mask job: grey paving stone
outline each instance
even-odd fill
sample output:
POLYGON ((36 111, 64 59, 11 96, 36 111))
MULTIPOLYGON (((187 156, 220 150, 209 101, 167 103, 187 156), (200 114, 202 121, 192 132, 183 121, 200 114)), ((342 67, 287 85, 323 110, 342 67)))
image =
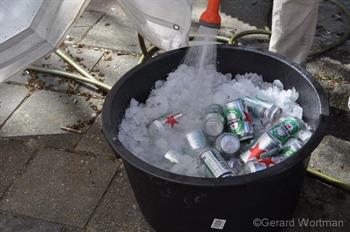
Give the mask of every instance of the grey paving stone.
POLYGON ((85 10, 81 16, 77 18, 77 19, 73 24, 74 27, 91 26, 95 24, 103 15, 103 13, 98 11, 89 10, 85 10))
POLYGON ((314 232, 324 231, 327 232, 345 232, 350 230, 350 215, 348 210, 350 206, 350 197, 347 193, 324 184, 310 177, 306 177, 300 199, 294 215, 295 221, 295 227, 289 228, 285 231, 292 232, 314 232), (344 222, 342 227, 315 227, 299 226, 299 220, 304 220, 335 220, 344 222))
POLYGON ((59 225, 38 220, 31 219, 18 217, 7 215, 1 214, 0 212, 0 231, 3 232, 60 232, 62 228, 62 225, 59 225))
POLYGON ((8 79, 5 83, 16 84, 20 84, 25 85, 27 82, 31 77, 28 72, 24 71, 25 72, 20 72, 14 75, 8 79))
POLYGON ((6 194, 0 203, 0 209, 5 211, 56 222, 63 224, 79 227, 83 227, 89 218, 109 183, 119 164, 109 160, 79 155, 72 153, 46 149, 39 152, 25 172, 16 182, 6 194))
POLYGON ((121 10, 119 5, 117 1, 113 0, 106 0, 102 1, 98 0, 91 0, 86 10, 90 11, 94 11, 101 12, 109 14, 113 14, 113 12, 121 10))
POLYGON ((64 226, 63 230, 60 232, 86 232, 84 231, 86 230, 82 229, 75 227, 68 226, 64 226))
POLYGON ((100 47, 113 49, 118 50, 136 52, 140 52, 137 39, 137 32, 132 26, 131 22, 127 19, 124 13, 120 10, 113 15, 105 15, 101 21, 92 27, 92 29, 88 32, 86 36, 82 41, 82 43, 87 45, 100 47))
POLYGON ((2 83, 1 85, 0 83, 0 127, 4 122, 18 106, 24 99, 27 95, 28 94, 28 90, 24 87, 6 83, 2 83))
MULTIPOLYGON (((334 88, 332 92, 331 90, 331 95, 329 100, 331 105, 332 106, 342 110, 348 111, 349 109, 348 104, 350 93, 350 85, 349 83, 339 82, 338 83, 334 83, 334 88)), ((349 76, 350 74, 350 68, 349 70, 349 76)))
MULTIPOLYGON (((97 65, 96 64, 95 70, 99 70, 99 73, 102 73, 103 75, 102 79, 104 79, 104 83, 110 85, 114 85, 119 79, 123 75, 132 68, 137 65, 139 58, 138 56, 126 55, 118 55, 118 53, 114 52, 110 52, 110 53, 105 55, 97 65), (105 58, 105 57, 110 57, 106 59, 105 58)), ((97 72, 96 75, 98 75, 97 72)))
POLYGON ((322 80, 318 79, 319 82, 325 91, 326 94, 329 101, 329 103, 332 107, 333 106, 332 97, 333 92, 335 85, 336 82, 331 80, 322 80))
POLYGON ((317 148, 312 154, 310 162, 310 167, 318 169, 325 173, 329 174, 329 175, 337 178, 342 179, 350 183, 350 161, 349 157, 350 151, 350 142, 337 138, 333 136, 325 136, 320 144, 317 148))
POLYGON ((56 148, 56 149, 73 151, 76 146, 80 140, 82 136, 82 134, 70 133, 66 133, 62 134, 42 135, 26 136, 22 136, 10 137, 15 140, 20 141, 27 146, 33 149, 52 148, 56 148))
POLYGON ((113 158, 114 158, 114 155, 112 150, 108 144, 102 132, 102 126, 101 117, 98 117, 94 124, 89 129, 86 134, 85 133, 77 146, 75 150, 78 151, 86 152, 98 155, 102 155, 106 157, 113 158))
POLYGON ((90 26, 73 26, 68 30, 66 38, 65 42, 66 41, 68 43, 80 43, 81 41, 84 37, 87 32, 90 28, 90 26))
POLYGON ((21 142, 8 139, 0 138, 0 192, 0 196, 2 196, 4 192, 11 185, 15 179, 21 172, 25 167, 25 165, 32 155, 34 154, 35 150, 30 147, 23 144, 21 142))
POLYGON ((101 50, 97 49, 97 50, 82 46, 80 49, 79 46, 74 45, 72 46, 67 46, 65 49, 65 51, 73 57, 78 63, 89 70, 91 70, 94 65, 99 61, 102 56, 104 52, 101 50))
POLYGON ((87 227, 87 232, 148 232, 153 231, 148 225, 145 221, 141 213, 138 208, 137 204, 127 178, 124 168, 122 168, 118 173, 111 185, 108 191, 103 200, 95 212, 92 218, 87 227))
POLYGON ((348 104, 350 89, 350 83, 346 81, 341 81, 323 80, 319 80, 327 95, 329 102, 330 106, 338 109, 344 111, 348 111, 349 109, 348 104))
POLYGON ((0 136, 14 136, 37 135, 60 134, 68 133, 60 129, 60 126, 71 126, 75 124, 80 124, 76 126, 83 131, 87 129, 96 116, 95 111, 90 108, 88 102, 82 97, 74 96, 43 90, 34 93, 12 116, 5 124, 3 128, 0 131, 0 136))
MULTIPOLYGON (((308 71, 312 73, 325 89, 331 106, 337 108, 341 110, 348 111, 348 104, 350 85, 349 83, 350 79, 349 72, 350 74, 350 64, 343 63, 344 59, 350 59, 350 55, 344 58, 345 57, 337 56, 342 60, 337 60, 333 58, 329 57, 323 57, 312 61, 307 64, 308 71)), ((332 56, 334 56, 339 53, 335 50, 332 56)))
POLYGON ((326 80, 341 81, 348 81, 350 80, 350 76, 349 75, 350 69, 349 65, 344 65, 341 61, 328 57, 323 57, 315 59, 307 64, 307 70, 311 73, 315 75, 318 79, 326 80))

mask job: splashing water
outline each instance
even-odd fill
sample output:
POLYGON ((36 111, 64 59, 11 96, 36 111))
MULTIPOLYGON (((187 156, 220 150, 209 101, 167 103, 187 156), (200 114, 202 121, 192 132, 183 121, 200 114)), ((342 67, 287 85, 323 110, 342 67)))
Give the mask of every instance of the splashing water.
POLYGON ((211 28, 204 26, 200 26, 196 34, 197 34, 192 44, 193 46, 189 48, 189 49, 185 57, 184 64, 194 67, 198 70, 199 77, 205 67, 209 67, 213 70, 216 70, 215 63, 216 65, 217 51, 216 52, 217 45, 216 41, 217 29, 215 28, 211 28))

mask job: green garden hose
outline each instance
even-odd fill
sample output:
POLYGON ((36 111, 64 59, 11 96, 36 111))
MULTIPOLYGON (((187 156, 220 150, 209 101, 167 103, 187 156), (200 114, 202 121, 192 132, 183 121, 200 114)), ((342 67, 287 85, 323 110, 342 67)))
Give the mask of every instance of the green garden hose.
POLYGON ((99 81, 94 79, 90 79, 86 77, 68 72, 56 69, 31 66, 27 68, 28 71, 32 71, 41 73, 45 73, 55 75, 64 77, 80 82, 82 82, 94 85, 95 86, 99 89, 103 90, 105 92, 109 92, 111 89, 111 87, 99 81))

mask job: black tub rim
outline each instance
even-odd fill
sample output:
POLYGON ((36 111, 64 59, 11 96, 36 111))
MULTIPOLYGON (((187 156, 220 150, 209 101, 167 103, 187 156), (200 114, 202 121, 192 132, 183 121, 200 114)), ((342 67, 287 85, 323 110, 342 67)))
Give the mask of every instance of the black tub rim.
POLYGON ((223 178, 209 178, 186 176, 169 172, 151 165, 130 152, 119 140, 114 128, 112 128, 112 118, 110 109, 113 105, 114 97, 123 85, 135 72, 139 72, 144 67, 168 56, 171 56, 179 51, 188 49, 188 47, 177 49, 163 53, 150 59, 146 62, 136 66, 123 75, 108 94, 103 107, 102 116, 102 129, 107 141, 112 148, 114 152, 130 165, 152 176, 168 181, 185 185, 209 187, 246 185, 250 183, 280 174, 293 167, 307 158, 318 145, 321 141, 324 135, 329 116, 329 104, 325 93, 319 82, 301 66, 275 53, 254 48, 220 44, 217 49, 232 49, 241 50, 262 55, 268 56, 281 62, 293 69, 297 72, 306 77, 306 79, 317 93, 318 99, 322 106, 319 115, 319 121, 312 136, 306 144, 294 155, 279 164, 258 172, 245 175, 223 178))

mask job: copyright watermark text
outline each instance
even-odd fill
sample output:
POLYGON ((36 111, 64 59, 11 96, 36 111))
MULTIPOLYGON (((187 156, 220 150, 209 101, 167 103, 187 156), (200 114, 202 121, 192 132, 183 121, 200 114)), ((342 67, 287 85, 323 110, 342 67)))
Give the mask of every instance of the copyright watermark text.
POLYGON ((324 227, 333 228, 340 228, 344 226, 344 221, 342 220, 331 220, 317 219, 303 218, 299 218, 287 220, 276 220, 265 218, 256 218, 252 222, 254 227, 275 227, 279 228, 294 227, 300 227, 321 228, 326 228, 324 227))

